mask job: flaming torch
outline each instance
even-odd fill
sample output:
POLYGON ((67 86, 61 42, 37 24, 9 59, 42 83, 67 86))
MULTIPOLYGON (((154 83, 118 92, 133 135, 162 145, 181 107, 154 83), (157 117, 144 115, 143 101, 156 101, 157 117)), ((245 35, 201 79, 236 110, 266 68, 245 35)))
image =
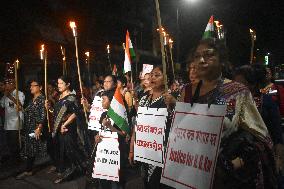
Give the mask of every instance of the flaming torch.
MULTIPOLYGON (((47 81, 47 50, 45 50, 44 45, 44 44, 41 45, 40 54, 40 58, 44 63, 44 79, 45 95, 45 99, 47 102, 48 98, 47 81)), ((47 117, 48 127, 49 133, 50 131, 50 126, 49 111, 47 107, 46 109, 47 117)))
POLYGON ((250 64, 254 63, 253 62, 254 52, 254 48, 256 37, 256 32, 252 29, 248 29, 250 30, 251 38, 251 49, 250 64))
MULTIPOLYGON (((72 30, 75 41, 76 55, 77 70, 79 79, 79 83, 80 87, 81 97, 84 98, 82 83, 80 69, 80 67, 78 53, 78 42, 77 29, 76 25, 74 21, 70 21, 70 26, 72 30)), ((85 106, 84 108, 84 112, 87 125, 88 123, 87 113, 85 108, 85 106)))
POLYGON ((17 59, 14 63, 15 74, 15 78, 16 92, 16 98, 17 114, 17 121, 18 133, 18 137, 20 149, 22 147, 21 138, 20 121, 20 116, 19 112, 20 108, 19 98, 19 94, 18 79, 18 72, 19 64, 19 60, 17 59))

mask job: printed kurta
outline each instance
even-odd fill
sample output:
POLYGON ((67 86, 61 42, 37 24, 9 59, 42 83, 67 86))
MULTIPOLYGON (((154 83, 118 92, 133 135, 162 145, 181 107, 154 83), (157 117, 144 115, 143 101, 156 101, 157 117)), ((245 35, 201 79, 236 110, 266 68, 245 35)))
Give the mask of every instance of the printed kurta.
POLYGON ((38 140, 35 139, 35 137, 30 137, 29 135, 35 132, 39 124, 43 124, 41 125, 44 126, 45 120, 45 109, 44 105, 45 99, 43 95, 39 95, 35 100, 31 100, 28 105, 24 112, 24 125, 25 145, 25 155, 29 157, 36 157, 38 158, 43 157, 47 155, 47 149, 46 142, 42 140, 42 138, 38 140))

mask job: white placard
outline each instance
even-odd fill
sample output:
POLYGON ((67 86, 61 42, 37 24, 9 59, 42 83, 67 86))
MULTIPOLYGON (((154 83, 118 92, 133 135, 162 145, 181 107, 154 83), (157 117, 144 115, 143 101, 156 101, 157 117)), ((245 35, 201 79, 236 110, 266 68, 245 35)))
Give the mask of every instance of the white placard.
POLYGON ((95 96, 93 101, 92 104, 90 112, 89 119, 88 129, 91 130, 100 131, 101 129, 101 124, 99 122, 100 118, 102 113, 106 111, 102 106, 102 98, 98 96, 95 96))
POLYGON ((107 132, 101 131, 100 134, 102 137, 102 142, 98 143, 95 161, 94 164, 93 172, 92 177, 102 179, 114 181, 119 181, 120 159, 120 154, 118 138, 118 134, 115 132, 105 131, 107 132))
POLYGON ((164 166, 162 173, 161 183, 177 188, 208 189, 212 188, 216 163, 217 159, 224 117, 226 110, 226 105, 212 105, 209 109, 207 104, 194 104, 192 108, 190 104, 184 103, 177 103, 173 119, 173 122, 168 141, 164 166))
POLYGON ((143 64, 142 78, 143 77, 144 77, 146 73, 151 73, 151 72, 153 69, 153 65, 147 64, 143 64))
POLYGON ((134 147, 134 160, 150 164, 161 167, 163 166, 163 156, 164 150, 163 143, 165 132, 166 123, 166 119, 168 115, 167 108, 161 108, 159 109, 155 108, 139 107, 137 115, 137 124, 135 127, 136 135, 136 139, 134 147))

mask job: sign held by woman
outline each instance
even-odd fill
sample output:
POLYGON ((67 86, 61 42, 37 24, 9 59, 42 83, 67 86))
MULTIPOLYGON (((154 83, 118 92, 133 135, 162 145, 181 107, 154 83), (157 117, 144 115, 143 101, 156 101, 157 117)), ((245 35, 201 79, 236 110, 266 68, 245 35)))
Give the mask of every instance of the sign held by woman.
POLYGON ((174 115, 172 128, 171 129, 168 142, 166 149, 166 154, 164 166, 162 173, 161 182, 175 188, 185 188, 208 189, 212 187, 217 159, 223 123, 226 107, 225 105, 212 105, 209 109, 207 104, 194 104, 191 108, 191 105, 186 103, 177 103, 174 115))

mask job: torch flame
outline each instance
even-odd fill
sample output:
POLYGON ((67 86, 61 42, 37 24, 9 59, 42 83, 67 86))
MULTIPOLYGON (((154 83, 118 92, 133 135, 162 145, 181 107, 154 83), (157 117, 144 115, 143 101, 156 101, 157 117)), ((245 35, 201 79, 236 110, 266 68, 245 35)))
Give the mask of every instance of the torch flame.
POLYGON ((218 21, 214 21, 216 25, 217 28, 221 27, 220 26, 220 22, 218 21))
POLYGON ((72 30, 74 38, 75 37, 77 37, 76 25, 74 21, 70 21, 70 26, 72 30))
POLYGON ((108 43, 107 48, 107 52, 109 55, 110 51, 110 45, 108 43))
POLYGON ((15 65, 16 69, 19 69, 19 60, 17 58, 15 62, 16 64, 15 65))
POLYGON ((44 50, 44 44, 41 45, 40 54, 40 59, 43 60, 44 59, 43 55, 44 56, 43 54, 44 50))
POLYGON ((74 21, 70 21, 70 26, 72 29, 77 27, 76 26, 76 25, 74 21))

